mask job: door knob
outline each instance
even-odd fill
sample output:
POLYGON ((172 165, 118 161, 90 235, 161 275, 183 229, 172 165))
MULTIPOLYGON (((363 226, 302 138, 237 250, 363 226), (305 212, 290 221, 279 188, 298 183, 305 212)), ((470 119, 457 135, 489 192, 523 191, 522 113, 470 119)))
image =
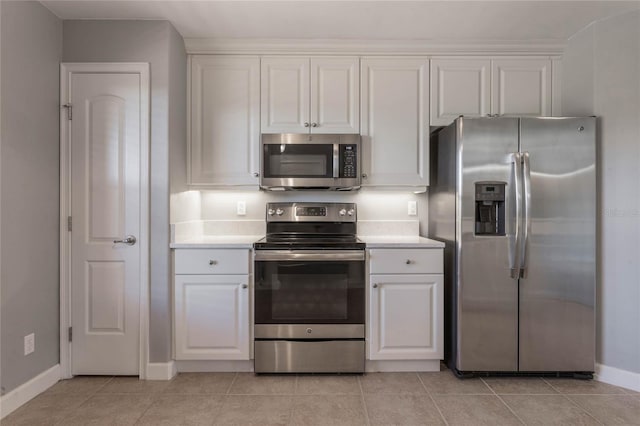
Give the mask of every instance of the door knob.
POLYGON ((135 244, 137 240, 135 236, 131 235, 127 235, 124 239, 113 240, 113 243, 116 244, 122 244, 133 245, 135 244))

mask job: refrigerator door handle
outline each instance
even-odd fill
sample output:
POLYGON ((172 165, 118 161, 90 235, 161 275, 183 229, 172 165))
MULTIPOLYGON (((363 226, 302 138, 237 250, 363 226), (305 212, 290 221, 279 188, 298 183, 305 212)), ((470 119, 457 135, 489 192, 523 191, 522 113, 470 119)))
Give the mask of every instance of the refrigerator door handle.
POLYGON ((522 156, 522 161, 523 165, 522 169, 523 179, 523 188, 524 192, 523 196, 524 208, 523 238, 521 251, 520 270, 520 278, 525 278, 527 271, 529 237, 531 229, 531 186, 530 157, 529 152, 525 152, 521 154, 522 156))
POLYGON ((511 278, 518 280, 520 278, 521 270, 521 263, 522 259, 521 254, 521 229, 522 207, 521 179, 522 177, 522 158, 520 152, 512 153, 512 162, 514 169, 515 206, 515 235, 514 242, 512 246, 511 261, 511 278))

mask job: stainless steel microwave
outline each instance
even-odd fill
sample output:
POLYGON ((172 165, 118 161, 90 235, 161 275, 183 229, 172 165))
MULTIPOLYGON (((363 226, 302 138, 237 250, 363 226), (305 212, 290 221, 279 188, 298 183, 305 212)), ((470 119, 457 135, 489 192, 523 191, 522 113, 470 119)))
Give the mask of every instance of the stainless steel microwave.
POLYGON ((260 186, 265 189, 272 190, 317 189, 344 190, 359 189, 361 182, 361 171, 360 166, 361 150, 360 135, 348 134, 263 134, 261 140, 261 161, 260 186))

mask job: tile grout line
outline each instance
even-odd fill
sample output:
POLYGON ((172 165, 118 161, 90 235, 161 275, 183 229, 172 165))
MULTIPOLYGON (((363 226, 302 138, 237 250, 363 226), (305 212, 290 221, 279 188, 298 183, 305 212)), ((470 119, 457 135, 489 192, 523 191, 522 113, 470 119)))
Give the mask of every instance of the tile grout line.
POLYGON ((431 393, 424 383, 424 382, 420 376, 420 374, 416 373, 420 382, 425 390, 430 399, 436 408, 445 425, 449 426, 449 424, 442 412, 440 408, 437 404, 431 393))
POLYGON ((289 396, 290 400, 289 419, 288 417, 287 425, 292 425, 293 423, 295 411, 296 404, 298 399, 297 398, 297 393, 298 387, 299 377, 296 373, 294 385, 293 394, 292 396, 289 396))
MULTIPOLYGON (((54 423, 54 426, 59 425, 63 425, 63 421, 70 417, 73 413, 90 399, 97 395, 99 391, 112 381, 114 380, 115 376, 111 376, 108 380, 106 380, 103 384, 99 386, 92 392, 87 392, 86 396, 78 406, 73 409, 69 410, 69 412, 64 416, 63 416, 59 422, 54 423)), ((65 394, 69 395, 78 394, 74 392, 61 392, 61 394, 65 394)), ((72 378, 64 380, 73 380, 73 376, 72 378)))
POLYGON ((235 383, 239 373, 237 372, 235 372, 234 376, 229 385, 225 393, 225 395, 230 395, 230 391, 232 387, 235 383))
MULTIPOLYGON (((371 422, 369 416, 363 389, 361 381, 362 376, 358 376, 357 379, 358 384, 360 389, 360 393, 361 401, 362 402, 365 416, 366 425, 371 425, 371 422)), ((365 372, 363 375, 366 374, 365 372)))
POLYGON ((152 398, 153 397, 151 402, 148 406, 141 414, 136 420, 133 424, 134 424, 134 426, 139 424, 140 421, 156 402, 157 400, 160 396, 159 392, 158 394, 152 394, 152 398))
POLYGON ((560 395, 563 397, 580 410, 586 414, 599 424, 604 426, 604 423, 602 422, 573 400, 567 395, 562 392, 554 386, 548 381, 544 378, 542 378, 543 381, 560 395))
POLYGON ((500 395, 498 395, 492 387, 488 384, 486 382, 481 376, 480 379, 490 390, 507 408, 523 425, 527 425, 503 399, 500 395))

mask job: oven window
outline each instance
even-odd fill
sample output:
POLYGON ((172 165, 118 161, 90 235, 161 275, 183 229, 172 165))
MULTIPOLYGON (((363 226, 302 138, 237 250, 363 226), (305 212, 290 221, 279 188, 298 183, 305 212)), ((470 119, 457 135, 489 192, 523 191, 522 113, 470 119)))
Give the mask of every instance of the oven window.
POLYGON ((304 177, 313 178, 333 177, 333 144, 269 144, 264 146, 264 170, 265 177, 270 178, 304 177))
POLYGON ((263 261, 256 263, 256 293, 255 298, 256 324, 287 324, 340 323, 344 324, 364 322, 364 262, 351 261, 325 262, 263 261))

